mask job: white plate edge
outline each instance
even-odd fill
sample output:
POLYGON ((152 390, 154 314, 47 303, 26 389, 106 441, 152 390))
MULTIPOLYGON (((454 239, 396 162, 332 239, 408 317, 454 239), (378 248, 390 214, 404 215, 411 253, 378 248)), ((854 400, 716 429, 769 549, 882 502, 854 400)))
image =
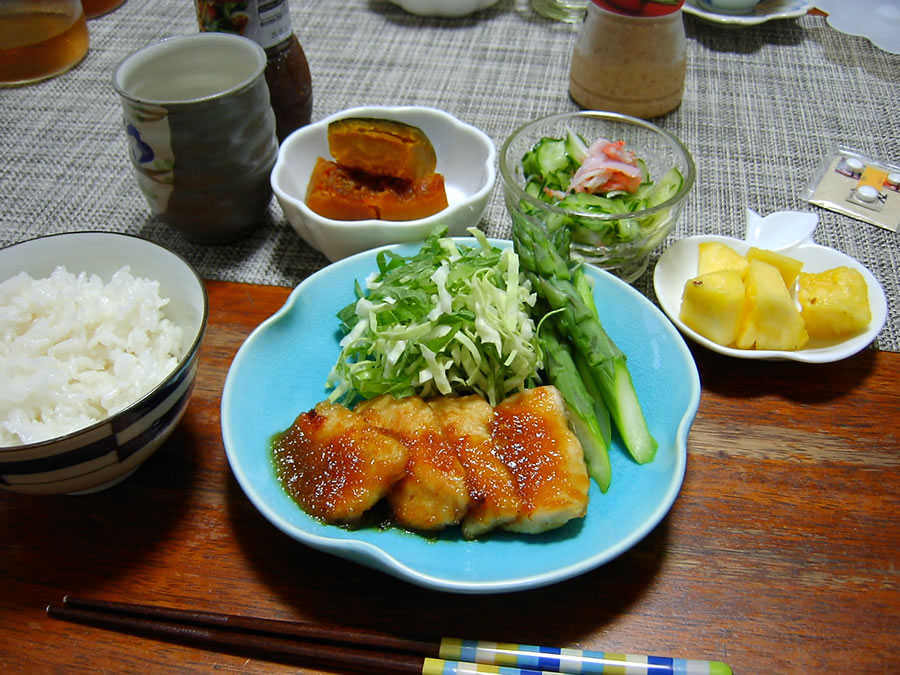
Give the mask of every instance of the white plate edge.
POLYGON ((765 350, 741 350, 727 347, 714 342, 695 332, 680 320, 680 298, 684 283, 690 276, 684 278, 678 291, 679 301, 676 308, 667 298, 677 291, 662 288, 660 264, 664 272, 668 260, 666 256, 675 245, 684 246, 688 243, 698 244, 707 241, 719 241, 742 250, 750 246, 746 241, 719 235, 696 235, 679 240, 666 249, 660 257, 654 270, 653 285, 660 307, 682 334, 698 344, 718 353, 737 358, 763 360, 787 360, 808 363, 829 363, 845 359, 862 351, 876 339, 887 320, 887 297, 881 284, 866 266, 845 253, 829 247, 810 242, 780 252, 789 255, 792 250, 811 248, 827 250, 831 254, 844 259, 845 263, 857 269, 865 278, 868 288, 870 309, 872 316, 869 330, 833 347, 791 351, 765 350))

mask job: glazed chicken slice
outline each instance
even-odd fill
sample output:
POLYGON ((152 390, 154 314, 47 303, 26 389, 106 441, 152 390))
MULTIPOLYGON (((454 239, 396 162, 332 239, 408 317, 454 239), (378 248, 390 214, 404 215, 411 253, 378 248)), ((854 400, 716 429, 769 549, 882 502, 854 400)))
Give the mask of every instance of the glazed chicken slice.
POLYGON ((393 437, 367 422, 361 415, 337 404, 322 401, 314 409, 298 415, 292 426, 274 443, 274 458, 278 477, 295 501, 309 514, 331 524, 349 524, 358 521, 361 516, 387 494, 392 487, 405 473, 409 455, 407 448, 393 437))
POLYGON ((446 440, 451 444, 464 469, 470 504, 461 526, 463 536, 470 540, 517 518, 521 503, 510 471, 494 452, 491 429, 494 412, 489 403, 478 394, 459 397, 450 396, 431 399, 428 403, 434 411, 443 429, 446 440))
POLYGON ((366 421, 382 429, 405 445, 410 453, 406 473, 388 493, 387 498, 397 524, 413 530, 432 531, 459 523, 467 509, 469 500, 463 468, 450 444, 445 441, 441 426, 434 412, 425 401, 417 397, 396 398, 388 394, 361 403, 356 408, 366 421))
POLYGON ((583 517, 586 512, 588 501, 589 479, 580 443, 568 425, 568 417, 563 398, 555 387, 545 386, 512 395, 495 407, 492 428, 495 451, 512 473, 522 506, 517 518, 503 527, 508 530, 526 533, 538 533, 559 527, 574 518, 583 517))

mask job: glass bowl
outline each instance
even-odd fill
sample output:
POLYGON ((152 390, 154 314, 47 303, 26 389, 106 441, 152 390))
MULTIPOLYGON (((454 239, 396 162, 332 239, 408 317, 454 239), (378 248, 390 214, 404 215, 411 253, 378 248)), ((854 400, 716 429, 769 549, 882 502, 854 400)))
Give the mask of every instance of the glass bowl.
POLYGON ((679 139, 650 122, 622 114, 598 111, 579 111, 553 115, 530 122, 516 129, 503 144, 498 158, 506 206, 512 218, 514 230, 523 219, 541 227, 549 236, 564 224, 568 228, 571 239, 570 256, 609 271, 629 283, 641 276, 647 268, 650 254, 672 231, 695 181, 696 169, 690 153, 679 139), (565 138, 570 131, 582 137, 588 145, 598 138, 625 142, 627 148, 645 163, 652 181, 661 181, 674 167, 680 175, 680 181, 669 185, 663 200, 643 209, 626 213, 603 213, 566 209, 547 203, 525 191, 526 179, 521 158, 543 137, 565 138))

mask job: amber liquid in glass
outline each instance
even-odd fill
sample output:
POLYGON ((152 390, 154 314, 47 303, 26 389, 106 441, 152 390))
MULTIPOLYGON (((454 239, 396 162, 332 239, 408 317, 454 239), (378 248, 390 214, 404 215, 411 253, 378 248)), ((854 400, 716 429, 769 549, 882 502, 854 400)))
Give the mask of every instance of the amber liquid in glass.
POLYGON ((82 4, 85 15, 88 19, 94 18, 110 12, 123 4, 125 0, 82 0, 82 4))
POLYGON ((74 20, 66 14, 35 12, 0 15, 0 85, 16 85, 39 81, 64 72, 80 62, 87 52, 89 40, 87 25, 83 13, 74 20))

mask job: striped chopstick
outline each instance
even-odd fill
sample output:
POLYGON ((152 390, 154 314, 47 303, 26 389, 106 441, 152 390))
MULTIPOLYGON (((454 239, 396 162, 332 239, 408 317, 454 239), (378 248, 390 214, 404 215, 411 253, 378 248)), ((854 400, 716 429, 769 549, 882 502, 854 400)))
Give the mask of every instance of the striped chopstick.
POLYGON ((486 673, 501 675, 537 675, 548 672, 573 674, 638 675, 731 675, 731 668, 722 662, 692 660, 445 638, 438 640, 421 640, 382 633, 308 623, 167 607, 114 602, 66 596, 61 604, 47 606, 47 615, 56 619, 209 649, 244 654, 251 653, 270 659, 284 658, 325 667, 346 669, 355 672, 393 673, 415 673, 423 675, 472 675, 486 673))

